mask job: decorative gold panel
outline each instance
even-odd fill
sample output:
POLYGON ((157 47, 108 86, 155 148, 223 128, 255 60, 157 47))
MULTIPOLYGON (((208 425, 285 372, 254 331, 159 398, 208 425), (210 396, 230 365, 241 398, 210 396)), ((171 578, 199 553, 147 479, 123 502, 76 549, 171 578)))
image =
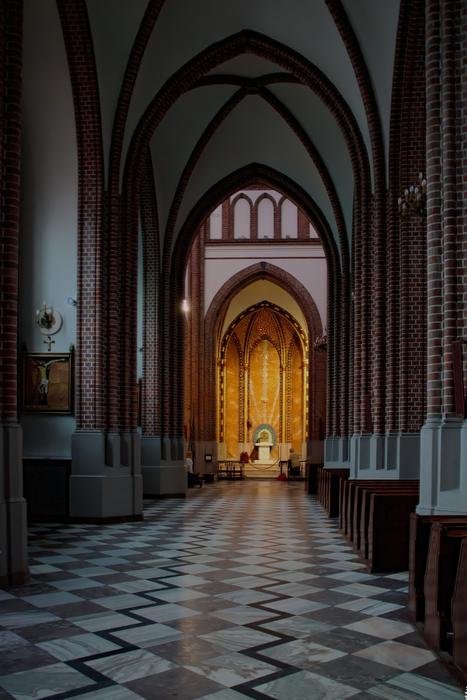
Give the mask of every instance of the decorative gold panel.
MULTIPOLYGON (((280 416, 281 412, 280 381, 280 366, 278 350, 268 338, 261 337, 253 348, 249 357, 249 385, 247 391, 250 421, 253 429, 257 426, 264 423, 272 426, 279 437, 280 435, 280 416)), ((278 448, 276 445, 271 452, 271 458, 278 458, 278 448)))
POLYGON ((240 383, 240 360, 238 350, 236 344, 231 340, 228 344, 225 367, 225 407, 224 411, 225 419, 225 434, 224 438, 226 443, 227 456, 234 459, 238 458, 239 427, 240 383))
MULTIPOLYGON (((231 325, 222 340, 220 356, 222 371, 223 391, 219 392, 221 402, 219 414, 220 436, 225 441, 229 458, 238 458, 238 443, 251 442, 254 429, 261 424, 269 424, 275 429, 278 443, 291 442, 295 450, 300 451, 306 432, 304 390, 307 379, 304 354, 307 350, 306 337, 297 322, 281 309, 266 302, 261 302, 240 315, 231 325)), ((279 459, 279 449, 277 444, 272 450, 271 458, 279 459)))

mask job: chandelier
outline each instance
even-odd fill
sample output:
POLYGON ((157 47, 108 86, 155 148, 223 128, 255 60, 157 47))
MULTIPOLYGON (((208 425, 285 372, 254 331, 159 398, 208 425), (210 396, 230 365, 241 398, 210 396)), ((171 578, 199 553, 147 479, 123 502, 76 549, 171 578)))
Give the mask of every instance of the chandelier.
POLYGON ((412 185, 404 190, 403 194, 398 199, 398 206, 400 217, 406 217, 412 214, 423 216, 426 212, 426 202, 427 180, 420 171, 418 178, 418 184, 412 185))

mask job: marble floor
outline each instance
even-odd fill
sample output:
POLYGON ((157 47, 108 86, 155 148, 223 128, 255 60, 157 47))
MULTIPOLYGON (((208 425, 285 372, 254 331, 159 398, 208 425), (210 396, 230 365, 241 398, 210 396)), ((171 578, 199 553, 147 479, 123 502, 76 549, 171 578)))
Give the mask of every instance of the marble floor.
POLYGON ((187 498, 146 502, 144 522, 102 526, 43 524, 31 528, 30 551, 31 582, 28 586, 0 592, 0 699, 77 698, 84 700, 188 699, 233 700, 244 698, 273 698, 279 700, 372 700, 379 698, 394 700, 461 700, 465 695, 408 621, 405 613, 407 573, 382 576, 367 574, 353 551, 313 497, 305 496, 301 482, 264 481, 220 482, 190 491, 187 498))

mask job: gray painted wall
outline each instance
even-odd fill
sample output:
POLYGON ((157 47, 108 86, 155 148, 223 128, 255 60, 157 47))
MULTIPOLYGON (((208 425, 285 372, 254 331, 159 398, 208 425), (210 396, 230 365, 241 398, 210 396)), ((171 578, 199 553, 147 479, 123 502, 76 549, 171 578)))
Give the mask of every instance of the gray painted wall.
MULTIPOLYGON (((66 56, 55 0, 24 3, 24 68, 22 186, 22 206, 20 284, 21 288, 19 342, 21 348, 24 343, 29 351, 47 351, 42 337, 34 322, 35 311, 44 300, 58 310, 63 318, 63 327, 55 337, 54 351, 67 351, 76 340, 76 308, 66 302, 68 297, 76 298, 77 220, 77 161, 73 103, 66 56)), ((24 456, 54 456, 65 457, 70 455, 70 438, 75 426, 74 417, 22 414, 20 420, 24 433, 24 456)))

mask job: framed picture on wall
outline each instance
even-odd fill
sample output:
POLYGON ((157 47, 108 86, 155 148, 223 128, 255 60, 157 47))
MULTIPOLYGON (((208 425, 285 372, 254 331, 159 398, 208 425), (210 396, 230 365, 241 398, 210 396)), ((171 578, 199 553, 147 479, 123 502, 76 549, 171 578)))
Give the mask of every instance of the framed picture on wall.
POLYGON ((23 396, 22 409, 26 412, 57 414, 71 414, 73 405, 73 356, 73 352, 57 353, 33 353, 25 352, 23 356, 23 396))

